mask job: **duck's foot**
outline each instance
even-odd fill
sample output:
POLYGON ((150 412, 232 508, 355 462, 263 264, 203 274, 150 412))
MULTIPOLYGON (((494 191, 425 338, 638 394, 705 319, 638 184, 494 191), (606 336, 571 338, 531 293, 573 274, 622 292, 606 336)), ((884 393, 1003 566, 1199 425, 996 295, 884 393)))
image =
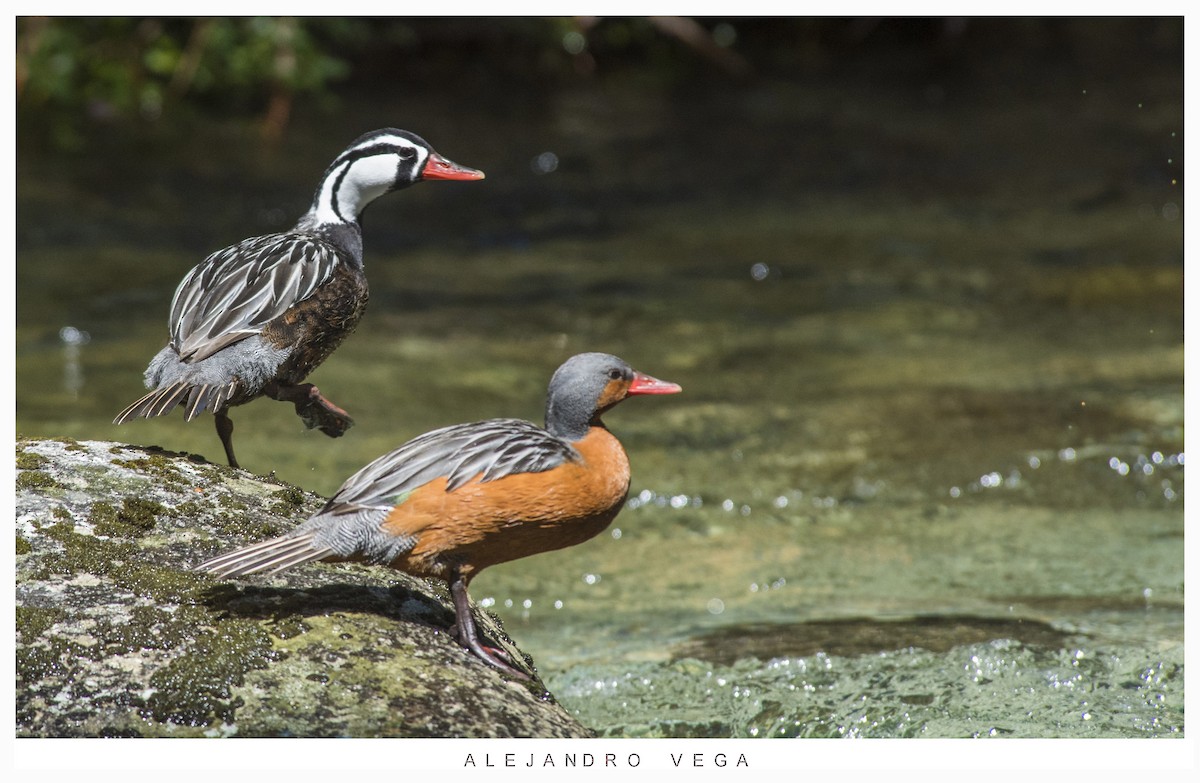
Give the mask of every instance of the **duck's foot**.
POLYGON ((531 675, 517 667, 512 657, 503 650, 483 644, 477 631, 476 625, 470 610, 465 581, 460 576, 450 579, 450 588, 455 607, 456 622, 451 631, 452 636, 464 647, 491 666, 499 670, 504 674, 515 679, 528 682, 534 680, 531 675))
POLYGON ((499 648, 483 643, 474 629, 474 623, 472 619, 472 628, 469 638, 464 638, 464 633, 457 622, 449 629, 450 634, 459 644, 490 665, 500 670, 509 676, 523 680, 531 680, 530 675, 518 668, 511 655, 499 648))
POLYGON ((355 423, 348 413, 322 396, 317 387, 311 384, 301 384, 289 386, 277 384, 271 384, 263 391, 273 399, 292 402, 297 414, 309 429, 317 429, 331 437, 340 437, 355 423))

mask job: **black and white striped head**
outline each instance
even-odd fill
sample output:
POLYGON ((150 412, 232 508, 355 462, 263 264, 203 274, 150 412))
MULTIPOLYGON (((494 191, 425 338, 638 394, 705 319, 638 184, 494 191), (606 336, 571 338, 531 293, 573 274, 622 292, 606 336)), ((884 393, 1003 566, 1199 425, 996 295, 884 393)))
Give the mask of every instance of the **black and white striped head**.
POLYGON ((546 408, 546 427, 551 433, 570 440, 582 438, 600 415, 629 396, 648 394, 670 394, 680 392, 682 387, 674 383, 660 380, 636 371, 620 358, 607 353, 582 353, 571 357, 558 368, 549 383, 546 408))
POLYGON ((318 224, 355 222, 368 204, 384 194, 424 180, 476 180, 484 178, 483 172, 456 164, 439 155, 428 143, 414 133, 392 128, 369 132, 358 138, 337 157, 326 171, 317 190, 310 213, 318 224))

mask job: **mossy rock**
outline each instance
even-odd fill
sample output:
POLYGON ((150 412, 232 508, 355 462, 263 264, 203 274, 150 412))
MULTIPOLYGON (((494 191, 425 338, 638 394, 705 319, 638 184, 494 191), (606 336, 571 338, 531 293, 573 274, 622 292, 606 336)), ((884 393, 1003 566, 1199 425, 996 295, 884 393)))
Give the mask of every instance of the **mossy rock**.
MULTIPOLYGON (((187 568, 213 555, 291 528, 322 505, 323 499, 298 488, 207 463, 192 456, 112 443, 20 440, 16 502, 16 735, 29 737, 206 736, 585 737, 591 733, 559 707, 541 685, 510 681, 466 652, 448 635, 453 610, 444 589, 404 574, 354 565, 311 564, 283 574, 226 582, 187 568)), ((519 656, 496 619, 476 609, 483 632, 519 656)))

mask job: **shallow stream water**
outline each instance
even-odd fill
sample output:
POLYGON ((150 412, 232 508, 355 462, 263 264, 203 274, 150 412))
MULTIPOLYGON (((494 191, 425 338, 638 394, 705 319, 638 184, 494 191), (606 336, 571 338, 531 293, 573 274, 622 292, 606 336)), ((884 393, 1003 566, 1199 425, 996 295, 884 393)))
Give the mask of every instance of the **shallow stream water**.
POLYGON ((207 253, 243 237, 286 228, 306 206, 317 176, 342 146, 367 129, 391 124, 421 132, 444 156, 488 172, 483 183, 422 185, 372 204, 363 221, 371 302, 359 330, 311 379, 358 422, 341 440, 306 431, 289 406, 262 400, 232 412, 241 464, 328 495, 357 467, 413 436, 443 424, 506 415, 539 420, 548 375, 571 353, 603 349, 685 389, 680 396, 631 400, 605 416, 633 464, 631 500, 608 532, 576 548, 491 568, 471 590, 533 657, 552 693, 603 736, 1181 737, 1184 653, 1182 74, 1052 65, 956 81, 844 78, 676 92, 612 80, 502 99, 475 86, 388 102, 349 99, 339 116, 297 117, 292 134, 270 151, 237 130, 215 126, 141 150, 81 156, 21 155, 18 167, 17 433, 129 441, 222 458, 209 418, 108 423, 141 389, 141 371, 165 340, 167 303, 180 277, 207 253))

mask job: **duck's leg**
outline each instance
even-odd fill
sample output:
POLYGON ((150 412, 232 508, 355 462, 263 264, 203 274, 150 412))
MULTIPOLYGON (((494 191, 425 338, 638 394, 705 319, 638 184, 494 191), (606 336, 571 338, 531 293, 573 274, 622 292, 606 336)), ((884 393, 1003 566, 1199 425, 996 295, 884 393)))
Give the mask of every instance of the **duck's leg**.
POLYGON ((531 680, 530 675, 514 667, 507 659, 511 660, 505 652, 481 643, 475 622, 471 612, 466 580, 456 569, 448 581, 455 608, 456 621, 454 635, 459 643, 485 662, 512 677, 523 680, 531 680))
POLYGON ((280 401, 292 402, 298 415, 309 429, 316 428, 331 437, 340 437, 355 423, 348 413, 322 396, 317 387, 311 384, 286 385, 273 382, 264 387, 264 392, 268 397, 280 401))
POLYGON ((214 412, 215 423, 217 432, 224 448, 229 465, 234 468, 240 468, 235 456, 232 445, 232 435, 234 427, 232 420, 228 416, 224 408, 214 412))

